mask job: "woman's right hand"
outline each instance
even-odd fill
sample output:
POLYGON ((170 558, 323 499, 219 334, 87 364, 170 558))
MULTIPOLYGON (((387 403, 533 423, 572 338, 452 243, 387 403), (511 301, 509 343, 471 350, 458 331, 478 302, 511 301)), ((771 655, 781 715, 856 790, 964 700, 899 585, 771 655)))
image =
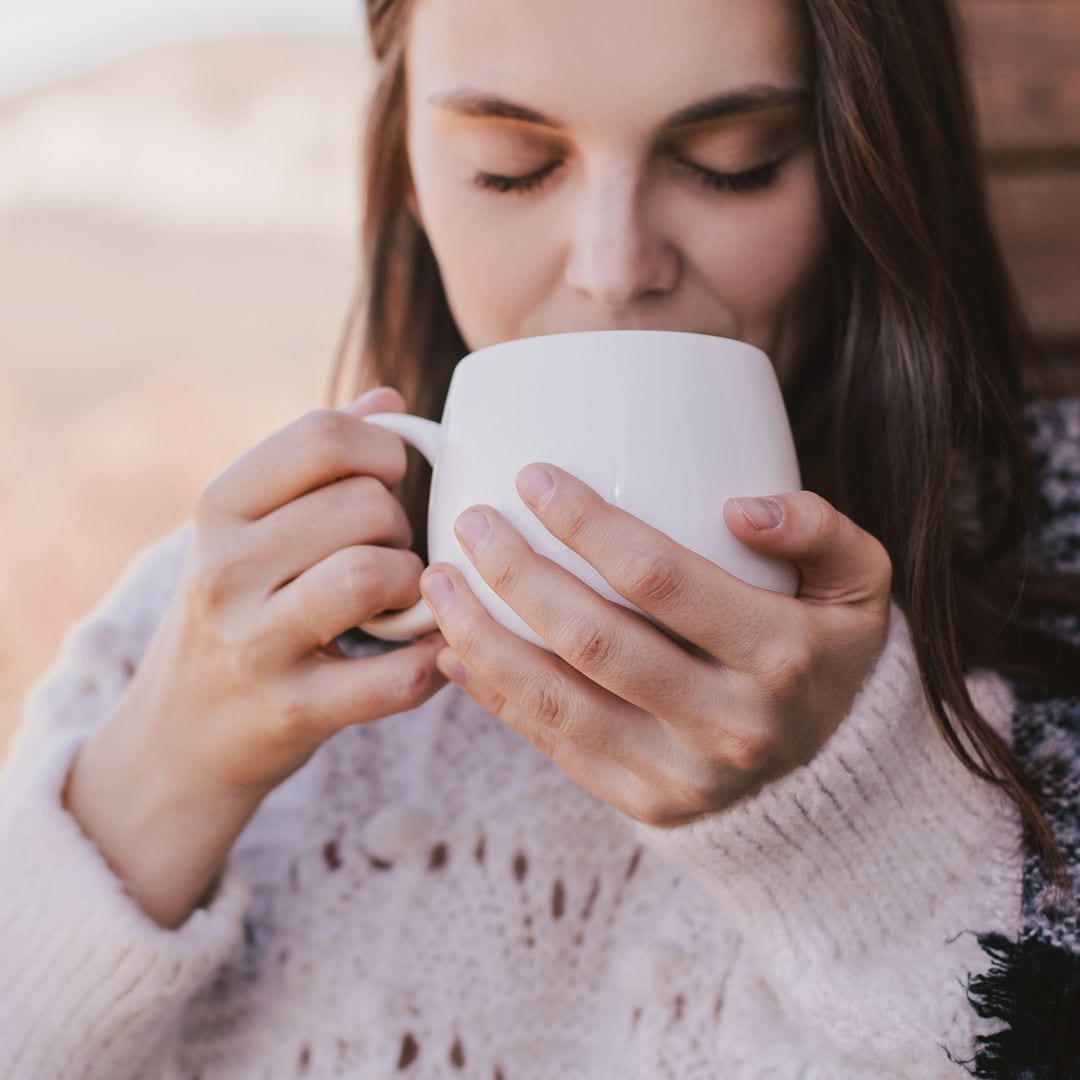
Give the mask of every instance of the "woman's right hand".
POLYGON ((342 728, 416 707, 447 683, 434 659, 447 642, 438 631, 378 655, 349 659, 328 649, 337 636, 383 610, 406 608, 420 599, 421 559, 409 549, 414 537, 406 515, 395 494, 406 472, 405 444, 398 435, 362 421, 363 415, 406 408, 398 391, 382 386, 348 407, 310 412, 247 452, 205 488, 194 512, 194 532, 174 596, 148 649, 115 710, 89 737, 73 765, 64 795, 67 805, 147 912, 170 927, 185 918, 211 882, 235 837, 266 794, 305 763, 321 744, 342 728))
POLYGON ((398 435, 362 421, 363 414, 405 410, 405 401, 396 390, 382 386, 346 408, 313 411, 266 439, 213 480, 201 494, 194 516, 194 534, 173 602, 131 688, 146 719, 189 768, 226 790, 265 794, 303 764, 320 744, 343 727, 384 717, 419 705, 447 682, 433 662, 445 640, 437 631, 381 655, 350 660, 327 650, 337 636, 383 610, 407 608, 420 598, 421 559, 409 549, 414 537, 407 516, 394 493, 406 473, 405 443, 398 435))

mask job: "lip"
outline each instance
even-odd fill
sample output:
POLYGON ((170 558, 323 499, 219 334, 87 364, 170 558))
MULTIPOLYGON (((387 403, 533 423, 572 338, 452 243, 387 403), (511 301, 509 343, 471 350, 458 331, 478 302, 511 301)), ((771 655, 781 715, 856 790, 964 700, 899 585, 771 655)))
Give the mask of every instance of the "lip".
POLYGON ((688 333, 706 336, 725 336, 713 330, 699 329, 685 329, 668 325, 657 326, 641 325, 633 326, 625 325, 616 327, 600 328, 610 331, 637 331, 660 332, 688 333))
POLYGON ((662 325, 624 325, 617 326, 586 326, 570 327, 545 331, 543 335, 565 333, 602 332, 623 332, 632 331, 682 333, 694 334, 699 336, 722 337, 730 337, 730 334, 725 334, 714 329, 706 329, 694 328, 686 329, 668 324, 662 325))

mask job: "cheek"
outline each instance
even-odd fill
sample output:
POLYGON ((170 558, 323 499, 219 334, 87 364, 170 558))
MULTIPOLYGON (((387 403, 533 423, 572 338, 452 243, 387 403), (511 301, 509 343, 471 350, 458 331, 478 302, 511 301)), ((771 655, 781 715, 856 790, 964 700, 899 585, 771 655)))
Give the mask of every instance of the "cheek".
POLYGON ((811 160, 792 162, 778 188, 759 200, 751 195, 741 206, 736 196, 723 214, 711 219, 709 226, 701 229, 696 245, 701 255, 698 264, 713 294, 722 297, 741 316, 740 322, 765 318, 781 309, 805 286, 821 262, 827 243, 821 196, 811 160))
POLYGON ((436 258, 451 311, 470 350, 513 337, 548 292, 557 263, 557 235, 541 214, 521 212, 512 195, 489 195, 471 188, 469 175, 454 175, 446 168, 414 176, 424 227, 436 258))

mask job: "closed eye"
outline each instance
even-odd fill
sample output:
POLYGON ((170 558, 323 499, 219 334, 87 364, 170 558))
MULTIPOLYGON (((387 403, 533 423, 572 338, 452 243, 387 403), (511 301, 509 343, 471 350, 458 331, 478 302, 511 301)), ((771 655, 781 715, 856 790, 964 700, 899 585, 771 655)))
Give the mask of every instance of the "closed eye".
POLYGON ((780 158, 741 172, 728 173, 712 170, 685 159, 678 159, 678 163, 686 167, 697 180, 710 190, 719 192, 746 193, 766 189, 775 183, 781 166, 786 159, 786 154, 780 158))
POLYGON ((540 169, 521 177, 511 177, 481 172, 477 173, 473 182, 479 187, 485 190, 492 190, 499 193, 506 193, 510 192, 521 193, 529 191, 539 186, 553 172, 562 164, 561 159, 547 164, 540 169))
MULTIPOLYGON (((721 172, 704 167, 687 159, 676 158, 675 163, 686 170, 693 179, 712 191, 738 194, 762 190, 769 187, 776 181, 780 168, 788 155, 783 156, 748 170, 733 173, 721 172)), ((501 194, 510 193, 523 194, 538 188, 564 163, 561 159, 549 163, 538 170, 520 177, 516 177, 480 172, 475 175, 473 183, 481 189, 501 194)))

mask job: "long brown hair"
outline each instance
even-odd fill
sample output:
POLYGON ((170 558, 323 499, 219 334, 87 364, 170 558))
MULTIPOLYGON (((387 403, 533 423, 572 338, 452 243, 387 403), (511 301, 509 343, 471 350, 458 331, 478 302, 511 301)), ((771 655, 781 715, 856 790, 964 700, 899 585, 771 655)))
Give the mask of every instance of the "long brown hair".
MULTIPOLYGON (((1080 695, 1080 651, 1035 624, 1048 609, 1080 615, 1080 578, 1026 570, 1034 521, 1035 473, 1024 434, 1025 373, 1039 373, 1040 356, 1000 255, 990 223, 972 100, 963 73, 955 17, 946 0, 804 0, 815 47, 814 123, 820 172, 832 207, 830 266, 821 281, 822 315, 795 382, 784 389, 806 488, 817 492, 882 542, 893 560, 893 596, 908 618, 926 697, 947 745, 973 774, 1004 789, 1016 803, 1059 899, 1069 890, 1065 863, 1039 807, 1039 786, 1008 744, 978 714, 968 694, 964 674, 979 665, 1080 695)), ((330 400, 340 401, 374 385, 395 385, 417 415, 439 419, 453 367, 468 351, 450 312, 433 252, 404 201, 410 178, 405 142, 404 36, 410 0, 368 0, 366 13, 377 69, 363 149, 362 276, 332 374, 330 400)), ((414 548, 425 560, 430 467, 412 448, 400 493, 414 531, 414 548)))

